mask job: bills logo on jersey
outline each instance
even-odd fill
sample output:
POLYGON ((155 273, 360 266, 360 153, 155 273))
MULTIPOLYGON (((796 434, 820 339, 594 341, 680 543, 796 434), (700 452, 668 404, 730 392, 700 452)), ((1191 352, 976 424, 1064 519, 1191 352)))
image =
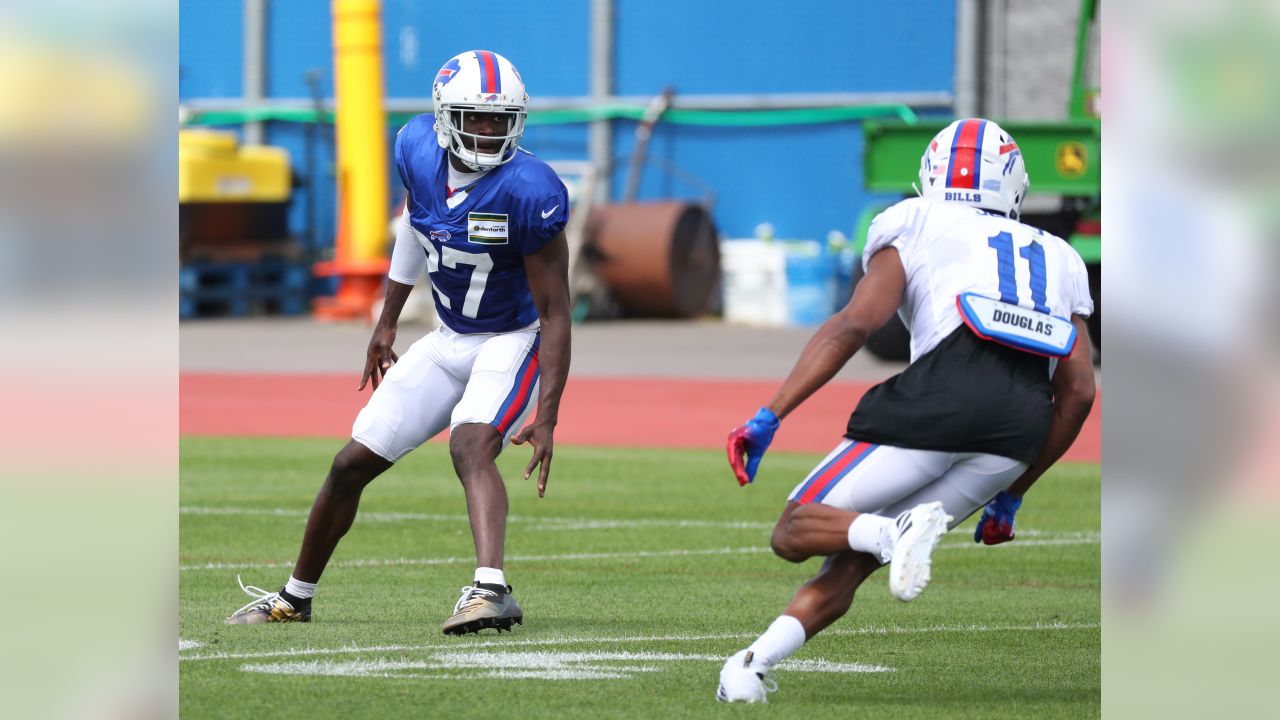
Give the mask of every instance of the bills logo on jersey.
POLYGON ((432 230, 429 234, 432 241, 443 244, 449 240, 451 236, 450 232, 446 230, 432 230))
POLYGON ((460 64, 457 58, 453 58, 441 69, 435 79, 435 83, 441 85, 447 85, 460 69, 460 64))

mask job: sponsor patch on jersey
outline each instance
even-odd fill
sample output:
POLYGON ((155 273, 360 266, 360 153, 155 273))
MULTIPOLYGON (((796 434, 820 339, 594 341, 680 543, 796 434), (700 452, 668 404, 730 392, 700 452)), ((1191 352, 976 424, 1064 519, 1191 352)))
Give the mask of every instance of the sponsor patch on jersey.
POLYGON ((508 214, 468 212, 468 242, 487 245, 504 245, 508 243, 508 214))
POLYGON ((979 337, 1035 354, 1053 357, 1065 357, 1070 355, 1076 341, 1076 328, 1070 320, 969 292, 957 295, 957 306, 966 324, 979 337))
POLYGON ((432 230, 429 234, 431 240, 442 244, 446 242, 450 239, 451 235, 448 230, 432 230))

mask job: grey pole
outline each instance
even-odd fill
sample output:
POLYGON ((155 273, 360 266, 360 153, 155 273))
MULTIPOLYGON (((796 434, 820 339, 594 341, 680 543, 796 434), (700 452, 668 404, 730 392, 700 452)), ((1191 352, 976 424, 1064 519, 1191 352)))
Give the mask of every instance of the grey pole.
POLYGON ((987 114, 998 120, 1003 119, 1006 113, 1005 98, 1007 51, 1006 30, 1007 0, 992 0, 989 11, 988 26, 990 41, 988 60, 989 75, 988 79, 987 114))
MULTIPOLYGON (((243 0, 243 96, 247 107, 261 106, 265 96, 266 75, 265 60, 267 0, 243 0)), ((246 145, 261 145, 264 140, 264 130, 262 122, 249 122, 244 125, 244 140, 246 145)))
MULTIPOLYGON (((590 96, 593 105, 600 106, 609 102, 613 92, 614 68, 614 5, 613 0, 591 0, 590 37, 590 96)), ((611 121, 607 119, 591 121, 589 132, 589 160, 597 170, 596 199, 608 203, 612 198, 612 166, 613 154, 611 121)))
POLYGON ((955 102, 954 111, 957 118, 974 117, 979 114, 978 52, 980 41, 979 9, 976 0, 956 0, 955 81, 955 102))

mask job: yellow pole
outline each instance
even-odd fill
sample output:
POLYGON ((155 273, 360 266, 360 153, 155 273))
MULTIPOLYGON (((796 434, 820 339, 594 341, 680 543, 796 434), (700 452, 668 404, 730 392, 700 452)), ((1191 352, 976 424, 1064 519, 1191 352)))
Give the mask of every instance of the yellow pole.
POLYGON ((334 319, 359 317, 368 310, 378 292, 386 266, 386 242, 389 216, 387 179, 388 175, 384 97, 380 0, 332 0, 336 114, 338 224, 334 263, 323 263, 315 269, 318 274, 333 274, 341 277, 337 294, 330 302, 317 304, 317 316, 334 319))

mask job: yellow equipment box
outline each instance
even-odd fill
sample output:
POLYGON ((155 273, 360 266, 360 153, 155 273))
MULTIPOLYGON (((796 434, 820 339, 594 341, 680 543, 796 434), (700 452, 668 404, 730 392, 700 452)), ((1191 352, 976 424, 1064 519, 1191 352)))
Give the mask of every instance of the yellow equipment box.
POLYGON ((179 203, 261 202, 283 202, 289 199, 291 188, 290 159, 285 149, 271 146, 239 146, 234 133, 198 129, 179 131, 179 203))

